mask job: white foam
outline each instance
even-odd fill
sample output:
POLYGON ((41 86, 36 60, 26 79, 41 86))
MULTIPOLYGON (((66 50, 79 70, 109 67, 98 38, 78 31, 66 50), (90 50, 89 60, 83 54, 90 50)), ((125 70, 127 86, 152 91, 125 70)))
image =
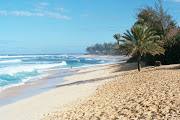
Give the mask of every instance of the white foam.
POLYGON ((0 58, 20 58, 25 56, 0 56, 0 58))
POLYGON ((68 64, 64 61, 61 62, 63 63, 51 64, 41 64, 27 65, 22 66, 21 64, 21 66, 9 67, 1 68, 0 70, 0 74, 7 74, 12 75, 19 72, 31 72, 35 70, 39 70, 51 68, 61 66, 67 65, 68 64))
POLYGON ((98 63, 106 63, 104 62, 106 61, 102 60, 98 63))
POLYGON ((0 61, 0 63, 13 63, 18 62, 22 62, 22 60, 18 59, 14 60, 8 60, 0 61))
POLYGON ((85 58, 85 60, 94 60, 91 58, 85 58))
POLYGON ((49 75, 48 73, 44 74, 46 73, 36 76, 32 77, 28 77, 24 79, 20 82, 19 83, 11 84, 1 87, 0 88, 0 93, 2 89, 3 90, 4 90, 11 87, 19 86, 23 85, 27 82, 29 81, 38 80, 43 78, 49 75))
MULTIPOLYGON (((12 87, 23 85, 24 85, 23 81, 22 83, 12 84, 10 84, 6 86, 0 87, 0 90, 5 90, 6 89, 12 87)), ((2 91, 0 91, 0 92, 1 92, 2 91)))
POLYGON ((8 82, 6 80, 0 79, 0 82, 8 82))
POLYGON ((78 59, 71 59, 69 60, 80 62, 80 60, 78 59))
POLYGON ((42 74, 37 76, 29 77, 26 78, 21 81, 24 83, 25 83, 29 81, 36 80, 38 80, 49 75, 48 73, 44 73, 42 74))
POLYGON ((55 56, 60 56, 58 57, 63 56, 68 56, 66 55, 19 55, 15 56, 17 55, 11 56, 7 56, 9 55, 5 56, 0 56, 0 58, 17 58, 30 57, 42 57, 55 56))
POLYGON ((62 61, 63 62, 59 64, 63 65, 67 65, 66 61, 62 61))

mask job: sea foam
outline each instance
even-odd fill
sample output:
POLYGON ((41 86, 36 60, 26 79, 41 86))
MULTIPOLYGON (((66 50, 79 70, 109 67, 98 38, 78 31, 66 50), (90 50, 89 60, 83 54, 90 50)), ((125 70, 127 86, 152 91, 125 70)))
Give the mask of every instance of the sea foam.
POLYGON ((0 74, 7 74, 12 75, 16 73, 23 72, 31 72, 35 70, 39 70, 51 68, 59 66, 63 66, 68 64, 64 61, 60 62, 62 63, 50 64, 40 64, 26 65, 22 65, 11 67, 5 67, 0 69, 0 74))
POLYGON ((16 60, 8 60, 0 61, 0 63, 13 63, 18 62, 22 62, 22 60, 18 59, 14 59, 16 60))

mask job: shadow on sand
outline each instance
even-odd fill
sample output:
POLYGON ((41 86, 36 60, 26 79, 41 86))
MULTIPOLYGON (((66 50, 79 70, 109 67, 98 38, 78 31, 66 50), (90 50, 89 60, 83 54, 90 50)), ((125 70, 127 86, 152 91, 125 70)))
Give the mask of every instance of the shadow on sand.
POLYGON ((109 79, 118 77, 118 75, 116 75, 108 77, 98 78, 86 80, 77 81, 72 83, 65 84, 56 86, 57 87, 69 86, 74 85, 84 84, 89 83, 100 81, 107 80, 109 79))
MULTIPOLYGON (((118 63, 114 64, 110 65, 112 64, 108 65, 98 66, 96 70, 92 70, 78 73, 75 74, 84 74, 97 71, 108 69, 110 69, 114 68, 116 70, 112 71, 112 73, 126 71, 137 69, 137 63, 131 63, 121 62, 123 63, 118 63)), ((106 77, 94 78, 96 79, 83 80, 70 83, 61 85, 57 85, 56 87, 60 87, 74 85, 84 84, 94 82, 106 80, 113 78, 115 78, 119 76, 120 75, 114 75, 106 77)), ((89 68, 84 68, 87 69, 89 68)))

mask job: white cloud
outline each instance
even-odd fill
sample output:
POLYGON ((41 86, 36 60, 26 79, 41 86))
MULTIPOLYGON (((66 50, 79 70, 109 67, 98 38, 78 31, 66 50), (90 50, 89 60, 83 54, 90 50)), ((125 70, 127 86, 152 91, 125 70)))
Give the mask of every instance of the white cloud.
POLYGON ((180 0, 165 0, 167 1, 178 2, 180 2, 180 0))
POLYGON ((34 13, 35 16, 46 16, 42 13, 34 13))
POLYGON ((0 15, 7 15, 22 16, 37 16, 41 17, 45 16, 54 18, 58 19, 62 19, 69 20, 73 18, 66 16, 65 16, 55 12, 51 12, 45 11, 36 12, 22 11, 11 11, 7 12, 9 11, 4 11, 0 10, 0 15))
POLYGON ((49 12, 46 11, 44 12, 46 16, 47 14, 47 16, 59 19, 63 19, 70 20, 71 18, 72 17, 65 16, 58 13, 53 12, 49 12))
POLYGON ((63 8, 55 8, 55 9, 60 11, 63 12, 67 12, 69 11, 63 8))
POLYGON ((21 10, 23 11, 19 10, 10 11, 4 10, 0 10, 0 15, 4 15, 9 16, 7 15, 16 16, 25 16, 29 17, 32 16, 45 17, 49 17, 58 19, 62 19, 69 20, 73 18, 66 16, 59 13, 58 12, 60 11, 64 13, 69 11, 63 8, 54 8, 59 11, 55 12, 49 11, 49 8, 48 10, 50 3, 46 2, 41 2, 37 4, 35 4, 35 8, 34 9, 30 9, 30 12, 29 10, 27 11, 21 10))
POLYGON ((88 14, 83 14, 80 16, 86 17, 90 17, 90 15, 88 14))
POLYGON ((118 20, 124 20, 124 18, 116 17, 111 16, 97 15, 93 15, 85 14, 81 14, 82 17, 85 17, 89 18, 87 17, 92 18, 97 18, 107 20, 111 20, 118 21, 116 20, 120 21, 118 20))
POLYGON ((8 14, 10 14, 18 16, 32 16, 33 14, 33 13, 25 11, 12 11, 8 14))
POLYGON ((43 8, 36 8, 34 9, 30 9, 33 11, 38 12, 42 12, 43 10, 43 8))
POLYGON ((7 15, 11 15, 20 16, 46 16, 42 13, 34 13, 26 11, 11 11, 10 13, 9 11, 7 15))
POLYGON ((7 15, 7 11, 1 10, 0 11, 0 15, 7 15))
POLYGON ((51 4, 47 2, 41 2, 40 5, 45 6, 49 6, 51 4))

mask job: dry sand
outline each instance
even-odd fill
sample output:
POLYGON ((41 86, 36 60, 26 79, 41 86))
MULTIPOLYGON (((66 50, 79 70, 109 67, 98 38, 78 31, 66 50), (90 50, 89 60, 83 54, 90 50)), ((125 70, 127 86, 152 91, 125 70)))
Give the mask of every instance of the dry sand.
MULTIPOLYGON (((75 105, 76 107, 69 109, 65 110, 60 107, 58 111, 52 112, 42 120, 63 120, 68 119, 75 120, 73 119, 82 120, 101 120, 99 119, 106 120, 113 120, 118 119, 123 120, 127 120, 131 119, 132 120, 141 119, 146 120, 157 119, 172 120, 170 119, 176 120, 180 120, 180 65, 172 65, 156 67, 148 67, 142 68, 141 73, 136 70, 125 71, 129 69, 133 69, 134 64, 119 63, 119 67, 117 63, 108 67, 110 73, 108 75, 109 82, 106 83, 98 87, 97 91, 92 95, 78 103, 72 103, 64 107, 67 107, 75 105), (124 73, 120 71, 125 70, 124 73)), ((106 79, 106 78, 100 77, 99 81, 106 79)))

